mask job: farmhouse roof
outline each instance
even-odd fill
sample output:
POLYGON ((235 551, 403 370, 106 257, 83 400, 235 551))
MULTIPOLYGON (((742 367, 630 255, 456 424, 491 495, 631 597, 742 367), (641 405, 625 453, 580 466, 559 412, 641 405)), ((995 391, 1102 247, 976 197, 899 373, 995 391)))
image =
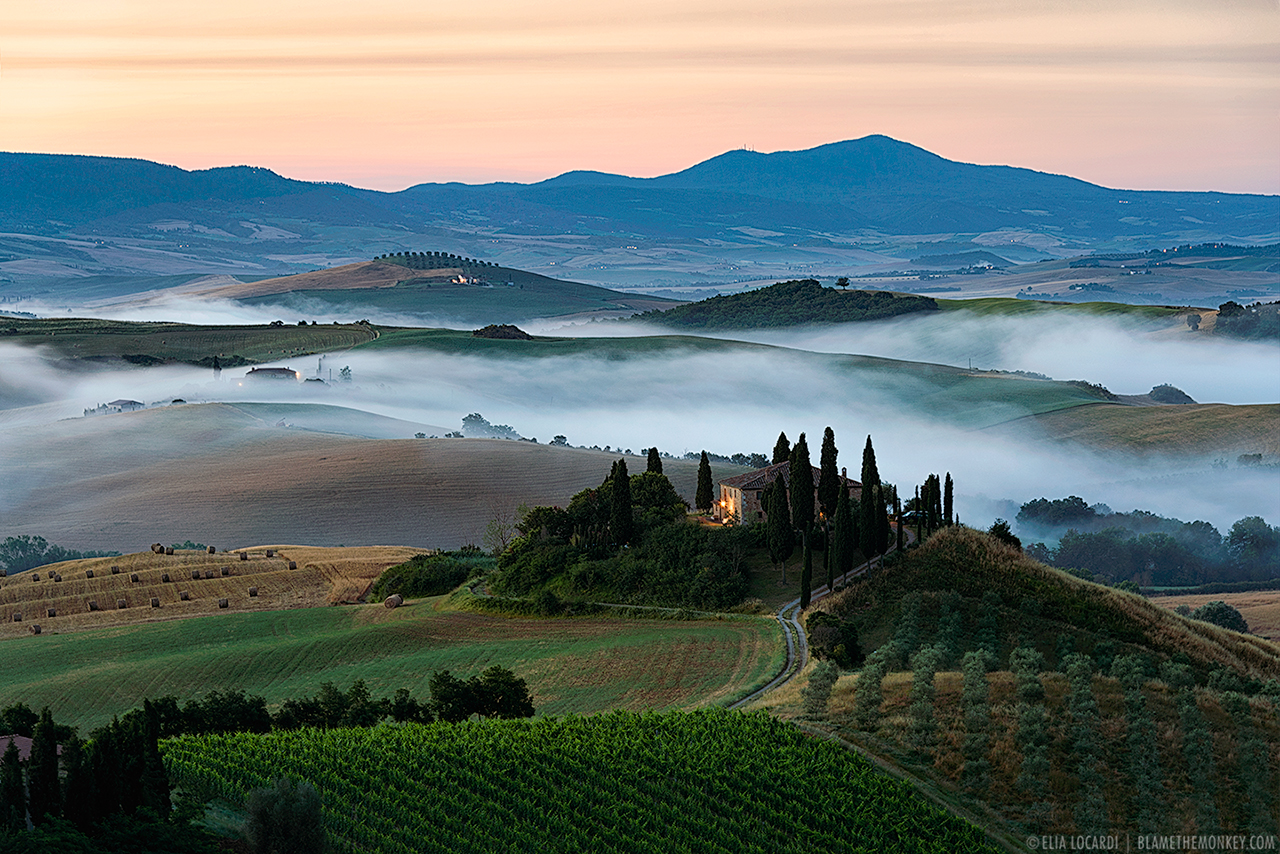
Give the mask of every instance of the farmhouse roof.
MULTIPOLYGON (((25 762, 29 760, 32 746, 32 738, 20 735, 11 734, 7 735, 0 735, 0 756, 8 749, 10 741, 14 742, 17 748, 20 760, 25 762)), ((63 751, 62 745, 57 745, 56 751, 59 756, 63 751)))
POLYGON ((122 408, 127 406, 142 407, 144 404, 138 401, 125 399, 119 399, 105 404, 110 407, 122 408))
MULTIPOLYGON (((790 490, 790 478, 789 461, 785 461, 751 472, 723 479, 718 483, 722 485, 744 490, 761 490, 776 479, 782 477, 785 486, 790 490)), ((861 484, 857 481, 845 477, 845 486, 860 490, 861 484)), ((821 469, 811 466, 815 485, 819 482, 821 475, 821 469)))
POLYGON ((255 378, 297 379, 298 373, 292 369, 287 367, 281 368, 270 368, 252 368, 246 375, 246 377, 255 378))

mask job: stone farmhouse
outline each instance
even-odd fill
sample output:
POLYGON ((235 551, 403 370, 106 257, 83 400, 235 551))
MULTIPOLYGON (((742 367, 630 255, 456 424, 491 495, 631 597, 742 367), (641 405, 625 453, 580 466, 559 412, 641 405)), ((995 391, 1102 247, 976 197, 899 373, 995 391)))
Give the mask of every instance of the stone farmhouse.
MULTIPOLYGON (((784 461, 752 472, 724 479, 719 482, 719 499, 713 506, 713 518, 725 524, 752 524, 763 521, 768 517, 762 507, 761 500, 765 487, 779 477, 790 491, 790 476, 789 461, 784 461)), ((850 491, 852 500, 859 501, 861 496, 861 483, 846 477, 842 481, 850 491)), ((815 490, 815 508, 820 508, 816 492, 821 473, 819 468, 812 467, 815 490)))

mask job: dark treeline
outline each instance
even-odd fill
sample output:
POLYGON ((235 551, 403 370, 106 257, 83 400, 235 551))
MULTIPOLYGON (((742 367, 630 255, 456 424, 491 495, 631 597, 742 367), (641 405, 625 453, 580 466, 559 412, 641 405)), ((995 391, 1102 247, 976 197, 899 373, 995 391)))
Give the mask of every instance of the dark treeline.
POLYGON ((430 251, 432 252, 406 252, 382 255, 374 259, 397 264, 413 269, 436 269, 459 268, 467 269, 481 267, 497 267, 493 263, 447 253, 430 251))
POLYGON ((1214 329, 1215 333, 1250 340, 1280 340, 1280 301, 1243 306, 1233 301, 1229 301, 1219 306, 1219 311, 1214 329))
POLYGON ((1280 576, 1280 528, 1270 526, 1257 516, 1237 520, 1225 536, 1205 521, 1185 522, 1140 510, 1117 514, 1104 505, 1089 506, 1078 495, 1062 499, 1037 499, 1023 505, 1016 519, 1024 531, 1035 531, 1044 536, 1061 536, 1056 549, 1037 542, 1028 546, 1027 553, 1035 559, 1063 568, 1085 570, 1113 581, 1130 581, 1143 587, 1194 586, 1217 582, 1260 581, 1280 576))
POLYGON ((898 295, 883 291, 854 291, 846 293, 823 287, 814 279, 806 279, 780 283, 736 294, 723 295, 672 309, 648 311, 633 318, 673 326, 708 329, 785 327, 806 324, 878 320, 916 312, 937 310, 936 301, 929 297, 898 295))
POLYGON ((87 551, 83 552, 64 548, 55 544, 50 544, 42 536, 20 535, 7 537, 0 545, 0 568, 10 574, 27 570, 49 564, 70 560, 119 555, 114 551, 87 551))

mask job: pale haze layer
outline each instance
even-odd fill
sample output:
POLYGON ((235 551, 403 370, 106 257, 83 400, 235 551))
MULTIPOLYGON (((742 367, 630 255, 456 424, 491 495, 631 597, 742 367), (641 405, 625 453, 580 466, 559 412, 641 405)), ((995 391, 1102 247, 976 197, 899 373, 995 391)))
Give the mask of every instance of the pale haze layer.
POLYGON ((155 0, 9 0, 0 11, 0 150, 142 157, 194 169, 241 163, 268 167, 291 177, 394 190, 425 181, 537 180, 575 168, 650 175, 674 171, 734 147, 784 151, 881 132, 959 161, 1018 165, 1124 188, 1280 193, 1280 8, 1271 0, 1151 0, 998 3, 981 0, 808 0, 790 5, 743 0, 656 0, 643 4, 479 0, 465 4, 372 0, 357 4, 327 0, 228 0, 215 4, 177 4, 155 0))

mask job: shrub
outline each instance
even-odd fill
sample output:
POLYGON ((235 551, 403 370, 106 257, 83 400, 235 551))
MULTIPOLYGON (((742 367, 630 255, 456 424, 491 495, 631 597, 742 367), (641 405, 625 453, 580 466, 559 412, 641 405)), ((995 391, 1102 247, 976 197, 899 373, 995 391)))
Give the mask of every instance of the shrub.
POLYGON ((1191 618, 1214 624, 1224 628, 1244 633, 1249 631, 1247 623, 1238 610, 1220 600, 1215 600, 1201 606, 1190 613, 1191 618))
POLYGON ((327 837, 322 818, 320 795, 311 783, 294 781, 281 777, 275 780, 273 786, 252 790, 247 799, 248 817, 244 826, 244 834, 254 854, 320 854, 328 849, 327 837))
POLYGON ((466 581, 472 570, 465 564, 447 555, 422 555, 414 555, 409 561, 389 568, 381 574, 371 589, 371 595, 378 600, 396 593, 409 597, 437 596, 446 593, 466 581))

